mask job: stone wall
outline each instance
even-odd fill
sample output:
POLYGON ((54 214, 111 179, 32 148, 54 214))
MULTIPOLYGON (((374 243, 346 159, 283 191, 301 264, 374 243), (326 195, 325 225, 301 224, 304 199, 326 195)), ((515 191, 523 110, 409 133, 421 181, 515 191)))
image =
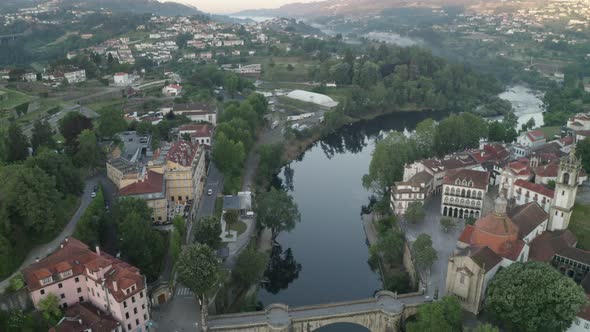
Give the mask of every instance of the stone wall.
POLYGON ((33 305, 27 292, 25 288, 24 288, 19 291, 13 293, 3 294, 0 298, 0 310, 8 311, 13 310, 28 310, 33 308, 33 305))
POLYGON ((407 241, 404 242, 403 261, 403 265, 405 269, 408 273, 410 277, 412 284, 413 287, 417 287, 415 286, 418 285, 419 279, 412 257, 411 251, 407 241))

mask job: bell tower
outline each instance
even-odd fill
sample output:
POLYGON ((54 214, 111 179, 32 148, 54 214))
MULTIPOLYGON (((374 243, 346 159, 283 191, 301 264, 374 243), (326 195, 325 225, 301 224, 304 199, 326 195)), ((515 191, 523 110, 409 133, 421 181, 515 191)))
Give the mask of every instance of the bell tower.
POLYGON ((563 230, 568 228, 569 223, 574 205, 577 192, 578 182, 578 176, 581 169, 581 162, 575 155, 575 143, 571 149, 569 155, 563 157, 560 161, 557 175, 554 195, 552 203, 549 213, 549 221, 548 230, 563 230))

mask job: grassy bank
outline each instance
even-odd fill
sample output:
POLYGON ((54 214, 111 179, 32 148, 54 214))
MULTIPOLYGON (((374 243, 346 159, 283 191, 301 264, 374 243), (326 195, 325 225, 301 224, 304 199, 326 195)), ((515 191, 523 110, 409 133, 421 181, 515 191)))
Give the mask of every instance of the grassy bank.
POLYGON ((578 248, 586 250, 590 250, 590 205, 587 205, 578 203, 575 204, 569 227, 568 227, 571 232, 575 234, 578 240, 578 248))

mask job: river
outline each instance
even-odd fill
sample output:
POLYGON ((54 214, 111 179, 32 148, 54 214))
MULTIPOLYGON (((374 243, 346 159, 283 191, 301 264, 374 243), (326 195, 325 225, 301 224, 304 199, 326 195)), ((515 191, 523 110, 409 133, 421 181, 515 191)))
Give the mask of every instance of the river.
MULTIPOLYGON (((367 298, 382 286, 378 276, 368 265, 368 252, 365 235, 360 220, 361 205, 367 204, 370 193, 362 187, 361 177, 367 173, 375 143, 378 139, 391 130, 411 132, 418 122, 430 117, 440 121, 446 114, 429 112, 415 113, 404 112, 387 115, 374 120, 360 122, 347 126, 317 142, 301 156, 283 169, 277 180, 292 193, 301 213, 301 221, 291 232, 279 234, 278 241, 280 246, 274 254, 271 282, 259 291, 259 299, 265 306, 272 303, 284 303, 290 306, 298 306, 367 298)), ((539 116, 542 109, 516 109, 519 121, 526 121, 531 115, 539 116)), ((365 331, 357 326, 328 327, 323 331, 365 331)), ((535 95, 531 91, 528 99, 535 95)), ((507 98, 514 97, 511 93, 507 98)))

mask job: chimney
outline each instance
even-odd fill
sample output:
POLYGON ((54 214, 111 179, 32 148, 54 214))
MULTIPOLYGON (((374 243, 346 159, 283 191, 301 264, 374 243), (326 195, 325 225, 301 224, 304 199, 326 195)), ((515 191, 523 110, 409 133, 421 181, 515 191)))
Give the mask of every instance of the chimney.
POLYGON ((99 246, 97 245, 95 248, 96 253, 100 256, 101 254, 99 246))
POLYGON ((114 279, 112 284, 113 284, 114 291, 116 292, 118 291, 118 287, 116 279, 115 281, 114 279))
POLYGON ((39 257, 35 257, 35 262, 39 262, 39 257))

